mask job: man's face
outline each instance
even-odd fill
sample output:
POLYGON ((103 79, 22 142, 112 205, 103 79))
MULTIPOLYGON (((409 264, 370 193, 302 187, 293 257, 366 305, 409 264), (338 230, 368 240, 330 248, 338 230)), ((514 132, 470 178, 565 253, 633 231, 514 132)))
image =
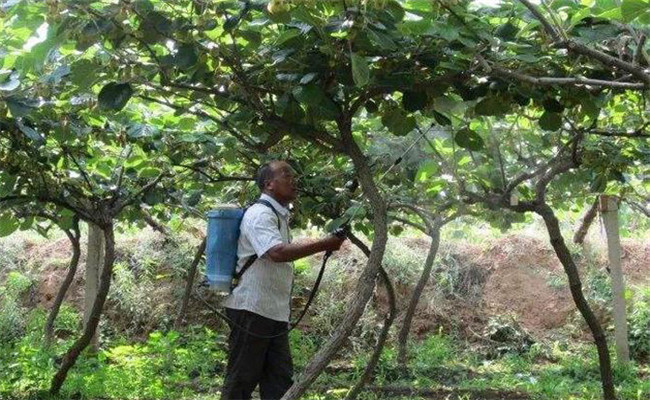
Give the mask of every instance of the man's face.
POLYGON ((267 183, 267 189, 272 193, 274 198, 280 202, 286 204, 296 199, 297 191, 295 179, 295 173, 288 163, 284 162, 277 162, 272 165, 274 176, 272 180, 267 183))

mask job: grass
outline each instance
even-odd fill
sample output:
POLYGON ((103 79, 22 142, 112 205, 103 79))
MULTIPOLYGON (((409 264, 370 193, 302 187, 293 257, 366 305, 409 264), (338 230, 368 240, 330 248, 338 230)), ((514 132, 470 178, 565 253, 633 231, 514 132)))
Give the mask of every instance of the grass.
MULTIPOLYGON (((161 283, 173 278, 178 282, 193 251, 192 240, 183 241, 174 247, 140 231, 129 231, 119 237, 121 244, 110 301, 113 312, 119 312, 124 320, 139 325, 138 329, 127 326, 106 326, 111 333, 102 337, 102 348, 97 355, 84 354, 72 369, 60 399, 187 399, 218 400, 226 359, 224 332, 193 325, 180 332, 169 330, 167 321, 173 310, 164 306, 175 303, 176 289, 168 291, 162 302, 161 283)), ((488 389, 517 390, 527 393, 533 400, 554 399, 590 400, 601 398, 597 358, 593 345, 566 338, 550 342, 539 342, 525 349, 499 356, 474 343, 468 343, 447 332, 438 331, 411 343, 409 370, 403 371, 396 366, 396 349, 390 346, 383 351, 373 385, 410 387, 417 389, 447 388, 479 391, 488 389)), ((37 399, 47 390, 60 358, 76 337, 59 338, 51 348, 44 348, 41 339, 46 310, 22 308, 20 301, 36 278, 34 263, 26 257, 22 240, 42 243, 30 237, 0 241, 0 259, 5 263, 0 274, 0 335, 5 334, 0 342, 0 398, 37 399)), ((310 332, 292 331, 290 338, 296 372, 302 370, 340 322, 348 296, 354 295, 352 283, 365 258, 355 250, 346 257, 333 258, 309 318, 310 332)), ((336 361, 331 364, 337 367, 319 377, 304 399, 321 400, 341 399, 362 373, 375 342, 382 314, 371 304, 336 361)), ((400 285, 412 286, 422 268, 423 249, 410 247, 405 240, 392 239, 387 252, 386 266, 400 285)), ((650 398, 650 367, 646 364, 634 364, 628 369, 615 369, 615 380, 621 400, 644 400, 650 398)), ((635 293, 633 325, 638 331, 638 346, 643 352, 649 349, 650 294, 635 293)), ((468 296, 457 288, 460 264, 441 255, 438 261, 445 265, 444 272, 434 276, 441 295, 468 296)), ((609 295, 607 276, 592 270, 584 280, 587 294, 591 302, 606 302, 609 295)), ((78 332, 81 324, 80 312, 65 302, 56 323, 58 332, 78 332)), ((298 286, 311 286, 321 258, 297 264, 298 286)), ((485 233, 493 228, 468 230, 462 241, 485 241, 485 233)), ((548 285, 559 288, 567 284, 563 275, 548 275, 548 285)), ((369 400, 389 397, 367 390, 359 398, 369 400)), ((478 397, 465 394, 460 398, 473 399, 478 397)), ((103 324, 114 324, 104 317, 103 324)))

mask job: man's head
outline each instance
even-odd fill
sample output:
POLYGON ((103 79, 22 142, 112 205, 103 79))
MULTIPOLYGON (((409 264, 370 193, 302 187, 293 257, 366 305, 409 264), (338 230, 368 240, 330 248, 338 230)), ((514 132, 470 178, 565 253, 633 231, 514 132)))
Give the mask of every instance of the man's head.
POLYGON ((272 161, 263 165, 258 172, 257 179, 257 184, 261 191, 271 196, 280 203, 287 206, 291 201, 295 200, 297 193, 295 183, 295 173, 289 164, 284 161, 272 161))

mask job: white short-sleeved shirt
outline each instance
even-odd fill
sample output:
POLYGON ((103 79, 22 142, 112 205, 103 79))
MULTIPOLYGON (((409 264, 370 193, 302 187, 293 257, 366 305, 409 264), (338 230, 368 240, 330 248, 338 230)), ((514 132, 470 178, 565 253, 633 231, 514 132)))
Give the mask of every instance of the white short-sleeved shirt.
POLYGON ((238 272, 250 257, 256 253, 258 257, 242 276, 238 285, 222 304, 227 308, 251 311, 264 317, 279 321, 288 322, 290 317, 290 306, 293 277, 293 265, 289 262, 273 262, 266 254, 269 249, 279 244, 291 242, 288 226, 289 211, 269 195, 264 194, 259 198, 270 202, 280 217, 280 229, 278 229, 278 217, 267 205, 255 203, 245 213, 240 226, 240 235, 238 243, 238 272))

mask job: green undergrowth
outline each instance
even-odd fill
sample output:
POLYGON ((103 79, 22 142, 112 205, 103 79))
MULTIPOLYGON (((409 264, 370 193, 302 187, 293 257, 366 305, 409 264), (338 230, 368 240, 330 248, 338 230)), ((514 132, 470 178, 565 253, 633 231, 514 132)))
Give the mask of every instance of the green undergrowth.
MULTIPOLYGON (((565 342, 537 343, 524 352, 507 354, 488 361, 481 349, 440 332, 410 345, 408 369, 398 368, 396 361, 396 350, 389 346, 383 351, 372 385, 424 389, 449 388, 476 393, 487 390, 519 391, 532 399, 556 399, 593 400, 601 398, 596 351, 588 344, 569 344, 565 342)), ((70 373, 59 398, 93 399, 217 399, 224 373, 226 357, 224 332, 216 332, 201 326, 191 326, 182 331, 151 332, 146 339, 139 341, 123 337, 104 342, 97 354, 84 353, 70 373)), ((0 398, 48 398, 45 394, 61 356, 71 343, 73 339, 59 339, 49 348, 44 347, 41 338, 45 312, 37 309, 27 314, 23 337, 3 342, 0 348, 0 398)), ((346 351, 316 381, 307 399, 341 399, 363 372, 371 353, 367 348, 362 352, 346 351)), ((641 400, 650 398, 650 367, 646 364, 633 364, 627 369, 615 368, 615 381, 622 400, 641 400)), ((300 371, 318 349, 322 339, 296 330, 290 336, 296 370, 300 371)), ((66 306, 58 324, 60 328, 78 323, 73 310, 66 306)), ((362 399, 386 398, 371 391, 363 392, 362 399)))

